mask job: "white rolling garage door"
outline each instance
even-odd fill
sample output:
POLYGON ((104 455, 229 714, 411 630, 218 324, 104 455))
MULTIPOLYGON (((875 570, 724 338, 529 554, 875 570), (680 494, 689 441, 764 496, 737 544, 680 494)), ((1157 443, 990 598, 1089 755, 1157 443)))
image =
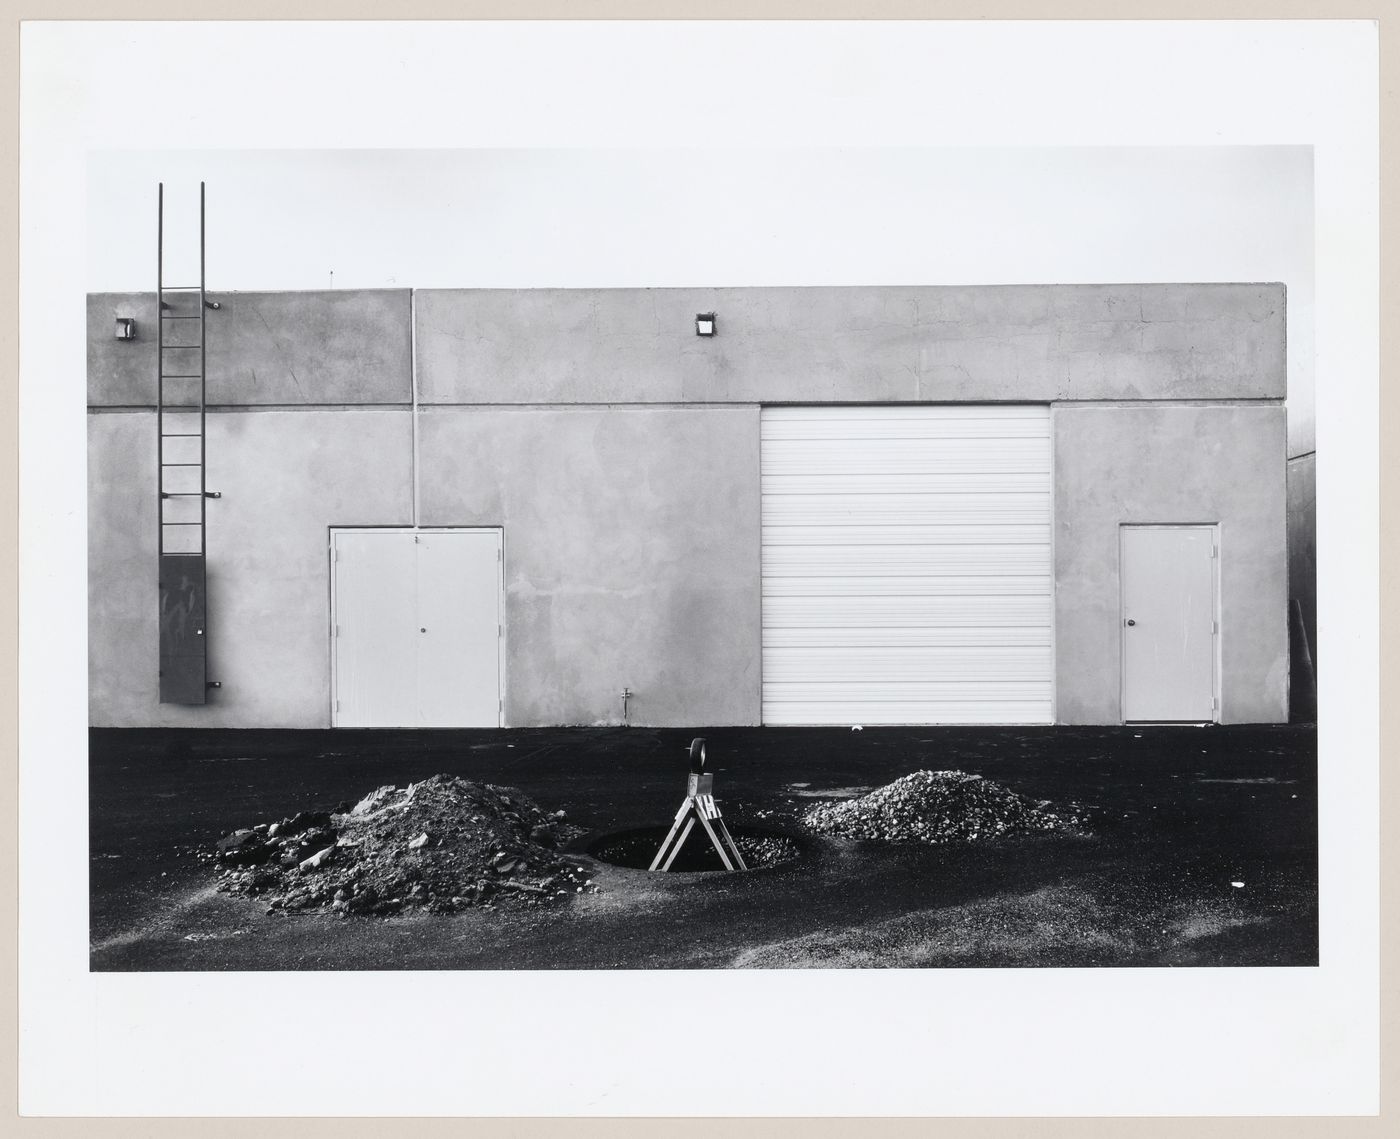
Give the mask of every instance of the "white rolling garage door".
POLYGON ((1048 406, 925 406, 765 408, 762 413, 763 722, 767 724, 958 724, 1047 723, 1053 721, 1053 695, 1050 418, 1048 406))

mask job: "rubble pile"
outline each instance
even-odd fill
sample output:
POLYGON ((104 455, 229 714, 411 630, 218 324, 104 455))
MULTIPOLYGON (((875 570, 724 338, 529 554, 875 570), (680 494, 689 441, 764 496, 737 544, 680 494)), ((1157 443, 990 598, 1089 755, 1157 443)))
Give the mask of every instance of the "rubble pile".
POLYGON ((733 835, 737 849, 743 857, 748 868, 755 869, 775 865, 795 859, 800 853, 798 846, 792 839, 781 835, 746 834, 733 835))
POLYGON ((1088 834, 1093 809, 1078 804, 1054 805, 1048 801, 1027 798, 994 781, 966 772, 919 770, 859 798, 818 805, 805 812, 802 822, 813 831, 838 837, 932 844, 979 842, 1014 835, 1055 832, 1075 834, 1088 834))
POLYGON ((564 810, 549 814, 516 789, 439 775, 404 787, 382 786, 343 813, 308 812, 228 834, 204 857, 220 866, 220 891, 264 899, 269 912, 327 910, 342 914, 393 914, 411 910, 446 913, 477 906, 546 904, 595 888, 585 867, 556 849, 585 831, 566 822, 564 810))

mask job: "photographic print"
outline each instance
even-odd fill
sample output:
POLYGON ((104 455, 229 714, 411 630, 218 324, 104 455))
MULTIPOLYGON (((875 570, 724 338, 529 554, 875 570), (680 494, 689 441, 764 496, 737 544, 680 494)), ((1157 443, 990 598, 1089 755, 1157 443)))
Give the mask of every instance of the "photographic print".
POLYGON ((90 169, 90 256, 106 287, 88 293, 89 654, 92 968, 102 970, 1315 966, 1318 955, 1312 395, 1312 156, 1297 148, 872 151, 402 152, 95 155, 90 169))
POLYGON ((1363 22, 683 21, 30 22, 22 40, 20 959, 23 1112, 40 1115, 549 1117, 1327 1115, 1375 1111, 1377 962, 1376 33, 1363 22), (564 1053, 546 1077, 536 1062, 548 1027, 564 1053), (675 1020, 703 1066, 678 1061, 675 1020), (306 1025, 305 1055, 272 1051, 306 1025))

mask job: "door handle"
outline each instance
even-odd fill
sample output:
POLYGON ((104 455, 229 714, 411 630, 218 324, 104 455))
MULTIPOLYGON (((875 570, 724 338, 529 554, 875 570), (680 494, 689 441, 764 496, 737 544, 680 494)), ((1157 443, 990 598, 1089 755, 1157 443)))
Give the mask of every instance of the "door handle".
POLYGON ((1131 627, 1135 625, 1135 620, 1130 618, 1125 621, 1126 625, 1131 627))

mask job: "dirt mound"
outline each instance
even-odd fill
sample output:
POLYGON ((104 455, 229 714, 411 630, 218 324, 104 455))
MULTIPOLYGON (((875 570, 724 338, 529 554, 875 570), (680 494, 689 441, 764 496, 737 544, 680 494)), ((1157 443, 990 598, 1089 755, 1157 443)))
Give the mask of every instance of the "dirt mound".
POLYGON ((1010 835, 1053 832, 1087 834, 1093 810, 1080 804, 1055 805, 1023 796, 992 780, 965 772, 920 770, 903 777, 860 798, 815 806, 805 813, 802 820, 811 830, 839 837, 936 844, 984 841, 1010 835))
POLYGON ((561 901, 591 887, 589 871, 555 849, 584 832, 566 822, 563 810, 549 814, 516 789, 439 775, 405 787, 381 786, 344 813, 304 813, 226 835, 208 857, 221 866, 219 890, 266 900, 269 911, 333 910, 340 913, 389 914, 410 910, 449 912, 502 903, 532 905, 561 901))

